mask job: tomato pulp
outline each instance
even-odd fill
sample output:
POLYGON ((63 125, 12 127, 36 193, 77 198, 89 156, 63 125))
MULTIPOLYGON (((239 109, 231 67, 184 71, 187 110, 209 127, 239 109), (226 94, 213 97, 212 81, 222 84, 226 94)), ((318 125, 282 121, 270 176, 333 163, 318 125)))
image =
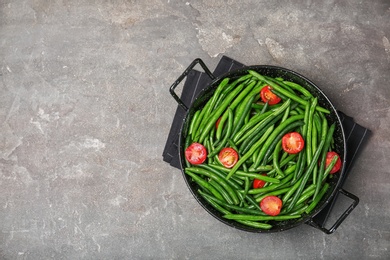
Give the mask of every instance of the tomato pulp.
POLYGON ((268 86, 263 87, 260 92, 260 95, 263 102, 266 103, 268 102, 269 105, 273 105, 278 104, 281 100, 282 99, 271 91, 272 89, 271 87, 267 85, 268 86))
POLYGON ((279 214, 281 210, 282 206, 282 201, 279 197, 275 196, 268 196, 263 199, 262 199, 260 203, 260 207, 264 213, 268 215, 275 216, 279 214))
POLYGON ((304 140, 300 133, 296 132, 290 132, 283 136, 282 141, 282 147, 284 151, 290 154, 295 154, 301 152, 304 147, 304 140))
POLYGON ((326 154, 326 167, 325 165, 326 169, 331 162, 334 157, 334 156, 338 156, 338 158, 335 164, 330 172, 330 174, 333 174, 340 170, 342 163, 340 157, 336 152, 332 151, 326 154))
POLYGON ((217 121, 215 125, 215 126, 217 130, 220 123, 222 117, 220 117, 217 121))
POLYGON ((237 163, 238 159, 238 153, 232 148, 228 147, 221 150, 218 157, 219 161, 223 164, 223 166, 227 168, 231 168, 237 163))
MULTIPOLYGON (((256 179, 254 179, 253 182, 253 187, 254 189, 263 188, 266 183, 264 180, 256 179)), ((266 174, 261 174, 264 176, 266 176, 266 174)))
POLYGON ((207 151, 205 147, 202 144, 198 143, 192 143, 185 151, 185 156, 188 161, 189 162, 194 165, 199 164, 201 164, 206 160, 207 156, 207 151))

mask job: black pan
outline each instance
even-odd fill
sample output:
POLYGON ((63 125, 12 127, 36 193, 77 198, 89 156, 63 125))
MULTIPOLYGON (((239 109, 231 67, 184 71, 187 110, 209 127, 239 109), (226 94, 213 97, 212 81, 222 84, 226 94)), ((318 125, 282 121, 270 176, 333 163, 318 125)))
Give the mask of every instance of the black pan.
MULTIPOLYGON (((180 132, 179 141, 179 154, 182 173, 188 187, 195 198, 204 209, 214 217, 220 221, 232 227, 249 232, 261 233, 278 232, 290 229, 304 223, 314 225, 313 217, 321 211, 338 192, 343 192, 341 188, 341 181, 345 173, 346 157, 346 139, 340 118, 333 104, 320 88, 307 78, 291 70, 284 68, 275 66, 263 65, 247 66, 224 74, 216 78, 212 74, 200 59, 196 59, 178 79, 171 87, 170 91, 172 95, 187 112, 180 132), (299 84, 305 88, 318 98, 319 105, 327 109, 331 112, 327 117, 329 124, 336 123, 334 136, 335 144, 334 150, 339 154, 343 163, 342 168, 339 173, 332 175, 332 178, 327 178, 330 185, 328 191, 314 210, 309 214, 303 214, 301 218, 285 221, 279 221, 271 223, 273 226, 270 230, 265 230, 249 227, 241 224, 233 220, 224 219, 221 213, 216 210, 210 205, 199 195, 197 191, 199 187, 184 171, 185 165, 184 146, 188 128, 192 118, 195 112, 203 107, 211 97, 219 83, 225 78, 230 78, 233 80, 247 74, 247 70, 253 70, 263 75, 274 77, 280 77, 286 80, 299 84), (202 90, 188 109, 173 91, 196 64, 200 64, 208 75, 213 79, 211 83, 202 90)), ((336 224, 339 225, 358 203, 358 198, 352 195, 355 202, 353 206, 339 218, 336 224)))

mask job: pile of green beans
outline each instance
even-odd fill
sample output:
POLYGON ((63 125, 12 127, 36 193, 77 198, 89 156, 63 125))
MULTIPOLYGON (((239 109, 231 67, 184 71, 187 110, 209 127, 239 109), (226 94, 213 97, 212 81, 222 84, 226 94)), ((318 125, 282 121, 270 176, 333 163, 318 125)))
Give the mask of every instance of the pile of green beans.
POLYGON ((186 160, 185 173, 200 187, 197 191, 206 201, 226 218, 251 227, 262 229, 271 229, 276 222, 302 218, 302 214, 310 214, 326 193, 330 186, 328 182, 329 173, 338 158, 334 157, 328 168, 324 166, 326 153, 332 149, 335 124, 329 125, 326 115, 331 112, 320 106, 317 98, 301 85, 283 79, 266 76, 250 69, 246 74, 237 78, 226 78, 222 80, 211 97, 203 107, 195 112, 191 118, 186 136, 184 149, 194 142, 200 143, 206 147, 208 156, 204 164, 192 165, 186 160), (288 154, 281 147, 281 138, 287 133, 296 131, 301 134, 305 142, 304 149, 297 154, 288 154), (264 198, 271 195, 279 197, 283 203, 280 215, 274 216, 265 215, 258 203, 264 198), (224 147, 232 147, 239 153, 239 159, 232 169, 225 168, 218 159, 218 154, 224 147), (273 92, 283 100, 279 104, 271 105, 261 102, 259 93, 266 85, 270 86, 273 92), (265 187, 254 189, 252 185, 254 179, 265 180, 265 187), (214 125, 220 119, 218 128, 214 125))

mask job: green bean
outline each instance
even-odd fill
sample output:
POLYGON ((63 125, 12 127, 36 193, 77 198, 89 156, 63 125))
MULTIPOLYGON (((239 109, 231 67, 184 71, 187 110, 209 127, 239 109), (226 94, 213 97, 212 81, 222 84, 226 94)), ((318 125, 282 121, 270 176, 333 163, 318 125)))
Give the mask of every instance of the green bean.
POLYGON ((256 131, 253 131, 242 143, 240 147, 240 152, 245 153, 249 150, 258 139, 261 138, 261 137, 268 128, 270 126, 275 124, 281 119, 282 115, 279 115, 274 118, 270 118, 270 120, 264 120, 263 123, 256 128, 256 131))
POLYGON ((231 101, 236 98, 237 94, 240 93, 244 86, 245 85, 241 84, 235 88, 226 98, 223 103, 221 103, 217 109, 209 116, 207 120, 204 120, 205 124, 204 128, 198 129, 199 134, 200 133, 199 141, 201 144, 213 126, 215 128, 215 124, 218 119, 230 104, 231 101))
MULTIPOLYGON (((244 85, 244 87, 242 91, 240 92, 239 93, 235 99, 234 99, 230 105, 231 109, 233 110, 240 104, 242 100, 246 98, 248 94, 252 91, 253 87, 255 87, 257 82, 255 81, 251 81, 247 83, 249 84, 244 85)), ((224 102, 226 102, 225 100, 224 102)))
POLYGON ((256 215, 263 215, 265 214, 261 211, 257 210, 253 210, 237 206, 232 205, 224 202, 223 201, 211 196, 204 193, 203 196, 206 197, 211 200, 215 202, 225 208, 228 208, 234 210, 238 212, 246 213, 256 215))
MULTIPOLYGON (((323 151, 321 156, 320 163, 320 171, 319 175, 322 176, 324 176, 325 167, 326 159, 326 155, 330 146, 331 141, 333 138, 333 134, 335 130, 335 124, 333 123, 329 128, 327 132, 326 140, 323 151)), ((318 179, 321 179, 321 181, 323 177, 322 177, 318 179)))
POLYGON ((273 166, 271 165, 263 165, 261 166, 260 166, 255 169, 248 169, 249 172, 268 172, 274 170, 273 166))
MULTIPOLYGON (((314 114, 314 125, 316 126, 317 132, 317 139, 320 139, 321 138, 322 130, 323 129, 322 126, 323 119, 325 119, 324 115, 322 118, 323 113, 319 113, 317 110, 314 114)), ((315 148, 312 149, 315 150, 315 148)))
MULTIPOLYGON (((209 140, 205 140, 204 145, 207 151, 208 151, 212 152, 213 150, 213 149, 210 144, 210 141, 209 140)), ((213 163, 213 158, 209 157, 207 159, 208 164, 209 163, 213 163)))
POLYGON ((246 196, 248 191, 250 187, 250 181, 248 176, 246 176, 244 180, 245 180, 244 195, 246 196))
MULTIPOLYGON (((301 108, 298 106, 294 109, 296 110, 298 114, 305 114, 305 110, 301 108)), ((297 104, 296 102, 295 104, 297 104)))
POLYGON ((238 152, 239 150, 235 143, 229 138, 228 141, 229 145, 238 152))
POLYGON ((272 228, 272 225, 265 223, 258 222, 254 221, 244 220, 235 220, 238 222, 248 226, 257 228, 267 230, 272 228))
POLYGON ((294 215, 299 213, 297 212, 301 212, 298 214, 302 214, 305 211, 298 211, 303 209, 302 208, 302 207, 307 208, 307 206, 308 206, 306 202, 313 194, 315 190, 315 185, 313 184, 311 184, 303 191, 300 197, 294 206, 290 211, 287 211, 287 206, 290 202, 291 204, 292 198, 288 199, 286 204, 284 204, 283 203, 284 207, 280 213, 281 214, 294 215))
MULTIPOLYGON (((228 109, 228 121, 227 132, 226 134, 219 144, 215 149, 213 152, 209 152, 208 158, 209 157, 213 157, 217 154, 218 154, 220 150, 224 147, 227 142, 228 138, 229 138, 231 133, 232 133, 233 125, 233 113, 231 109, 229 107, 228 109)), ((220 125, 219 127, 221 127, 220 125)))
POLYGON ((274 125, 270 126, 264 134, 253 146, 246 154, 241 157, 231 170, 226 178, 229 179, 238 169, 253 153, 256 149, 257 149, 265 142, 268 137, 272 132, 274 129, 274 125))
MULTIPOLYGON (((189 147, 192 142, 191 136, 189 135, 188 134, 186 140, 185 138, 185 142, 184 146, 185 148, 189 147)), ((185 161, 186 167, 190 167, 191 165, 185 157, 185 161)))
POLYGON ((189 128, 188 135, 191 135, 194 128, 195 123, 197 120, 201 112, 201 110, 197 110, 193 116, 191 120, 192 120, 189 128))
POLYGON ((262 147, 262 148, 259 153, 259 155, 256 160, 252 168, 255 168, 260 165, 260 163, 263 159, 263 158, 267 151, 269 147, 279 133, 289 125, 298 120, 303 119, 303 116, 301 115, 296 115, 298 116, 293 116, 288 119, 275 128, 275 129, 267 140, 262 147))
MULTIPOLYGON (((316 151, 315 150, 318 144, 317 141, 317 132, 320 132, 316 130, 318 129, 317 128, 316 124, 313 123, 312 132, 311 137, 312 135, 311 143, 312 147, 312 151, 316 151)), ((313 169, 312 175, 313 183, 316 183, 318 172, 318 165, 317 163, 313 169)))
POLYGON ((297 166, 294 172, 294 176, 292 181, 292 185, 293 184, 300 178, 304 171, 306 163, 305 149, 299 153, 297 161, 297 166))
MULTIPOLYGON (((200 164, 195 167, 198 167, 203 168, 219 176, 220 178, 225 179, 227 174, 219 169, 217 168, 225 168, 225 167, 212 164, 200 164), (214 166, 216 167, 213 167, 214 166)), ((237 178, 234 178, 234 176, 228 180, 226 180, 230 186, 237 190, 241 189, 241 185, 245 184, 244 183, 243 181, 237 178)))
POLYGON ((282 93, 274 89, 271 89, 271 92, 283 100, 285 100, 290 99, 282 93))
POLYGON ((316 188, 316 185, 313 184, 311 185, 310 186, 306 188, 306 190, 302 192, 301 197, 297 200, 296 205, 298 205, 304 203, 304 201, 305 201, 311 197, 314 193, 316 188))
POLYGON ((248 193, 251 194, 258 194, 274 190, 280 188, 291 180, 292 176, 293 175, 287 175, 280 183, 271 185, 266 187, 261 188, 253 189, 248 190, 248 193))
MULTIPOLYGON (((236 172, 238 176, 240 176, 254 178, 266 181, 266 182, 275 183, 280 183, 280 180, 271 177, 253 173, 237 170, 236 172)), ((215 165, 211 165, 211 167, 215 168, 215 169, 223 171, 229 174, 231 171, 231 169, 226 168, 222 166, 215 165)))
POLYGON ((300 207, 294 210, 293 208, 292 211, 286 214, 289 215, 299 215, 303 214, 308 207, 308 205, 301 205, 300 207))
POLYGON ((186 169, 186 172, 189 171, 197 174, 204 175, 219 182, 223 188, 227 191, 232 200, 234 204, 238 204, 239 202, 237 195, 233 188, 229 185, 225 179, 220 177, 216 174, 203 168, 204 169, 197 167, 191 167, 186 169))
MULTIPOLYGON (((297 155, 298 154, 291 154, 286 157, 286 158, 281 161, 280 166, 281 167, 283 167, 291 161, 294 160, 297 155)), ((263 167, 267 167, 265 166, 258 166, 258 167, 251 169, 247 170, 251 172, 256 172, 263 171, 263 167)), ((275 169, 271 169, 268 174, 271 175, 275 173, 276 171, 275 169)))
POLYGON ((227 219, 238 220, 243 220, 260 221, 264 221, 271 220, 280 221, 299 218, 302 216, 300 215, 286 215, 270 216, 266 215, 262 216, 263 215, 256 216, 252 215, 232 214, 227 214, 223 216, 223 217, 227 219))
MULTIPOLYGON (((231 134, 233 136, 235 135, 244 123, 246 116, 250 113, 251 105, 252 104, 254 99, 255 99, 255 96, 250 96, 250 98, 249 99, 244 101, 245 106, 239 110, 236 114, 236 115, 238 118, 235 117, 233 121, 234 122, 233 131, 231 134)), ((230 135, 229 136, 230 138, 230 135)))
POLYGON ((252 113, 250 110, 249 113, 247 113, 244 119, 244 124, 247 124, 248 123, 250 118, 251 118, 252 114, 252 113))
MULTIPOLYGON (((254 86, 250 88, 250 90, 243 99, 243 100, 238 101, 236 106, 235 104, 236 110, 236 112, 234 120, 236 123, 242 115, 242 111, 243 113, 248 102, 250 102, 250 104, 254 103, 249 101, 253 98, 252 102, 258 99, 258 94, 262 87, 263 84, 265 84, 257 80, 252 82, 256 84, 254 86)), ((251 105, 250 106, 251 109, 251 105)))
POLYGON ((210 106, 208 108, 205 112, 205 115, 210 115, 211 112, 214 108, 215 110, 215 104, 221 93, 223 89, 228 83, 230 79, 228 78, 226 78, 222 80, 216 89, 210 100, 207 102, 210 102, 210 106))
POLYGON ((247 84, 250 79, 253 77, 249 74, 242 76, 237 79, 235 79, 232 83, 227 85, 223 90, 217 102, 216 101, 216 106, 217 106, 225 99, 226 95, 227 95, 235 88, 238 83, 242 83, 247 84))
POLYGON ((232 213, 221 206, 217 203, 210 199, 209 199, 208 195, 206 198, 205 194, 206 196, 207 194, 200 189, 198 189, 198 193, 214 208, 218 211, 224 214, 232 214, 232 213))
POLYGON ((260 114, 264 114, 267 110, 269 105, 268 101, 267 101, 260 112, 260 114))
POLYGON ((315 198, 320 190, 320 187, 322 182, 322 178, 324 171, 325 166, 324 164, 325 162, 326 152, 328 148, 333 135, 334 127, 334 123, 328 130, 328 123, 325 117, 323 117, 321 139, 324 139, 325 141, 321 156, 321 160, 318 172, 316 178, 313 179, 313 184, 314 182, 317 186, 314 195, 315 198), (320 168, 323 167, 322 169, 320 168))
POLYGON ((308 180, 315 165, 317 164, 318 158, 322 150, 322 148, 325 142, 324 138, 320 143, 316 151, 310 164, 303 176, 303 178, 300 184, 300 185, 295 193, 293 198, 292 201, 287 208, 287 211, 290 211, 300 196, 308 180))
POLYGON ((233 137, 233 141, 238 142, 238 140, 242 140, 246 138, 252 131, 255 131, 256 127, 257 126, 262 125, 264 120, 270 120, 283 112, 289 106, 290 106, 291 101, 289 100, 285 102, 284 103, 284 104, 273 112, 269 111, 271 113, 267 114, 267 113, 265 113, 257 117, 255 121, 251 123, 251 122, 246 125, 233 137), (261 118, 261 121, 257 119, 261 118), (239 137, 244 136, 241 138, 239 137), (268 116, 263 116, 266 115, 268 116), (246 131, 249 130, 248 132, 246 131))
POLYGON ((234 203, 227 191, 223 188, 222 187, 218 182, 213 179, 209 180, 208 183, 212 186, 217 190, 218 190, 224 199, 227 203, 228 204, 232 204, 234 203))
MULTIPOLYGON (((252 106, 253 109, 258 109, 260 111, 263 109, 266 103, 260 102, 261 103, 257 102, 259 103, 253 103, 252 106)), ((273 111, 279 108, 283 103, 280 103, 270 106, 267 105, 266 111, 268 108, 273 111)))
POLYGON ((282 161, 286 159, 289 155, 290 154, 286 152, 282 152, 282 155, 280 159, 282 161))
POLYGON ((310 205, 306 208, 305 212, 308 214, 314 209, 325 194, 327 191, 329 187, 329 184, 327 183, 325 183, 322 188, 318 195, 315 198, 310 205))
POLYGON ((288 91, 293 94, 295 94, 293 90, 286 84, 284 84, 283 80, 279 81, 275 80, 276 79, 268 76, 263 76, 268 80, 273 81, 274 83, 279 85, 281 86, 288 91))
POLYGON ((323 175, 322 180, 323 181, 324 181, 336 163, 339 157, 338 156, 334 156, 326 169, 323 175))
POLYGON ((284 135, 300 126, 304 124, 302 121, 296 121, 298 122, 294 122, 288 125, 283 129, 281 131, 274 139, 269 146, 263 158, 264 158, 262 164, 264 165, 268 159, 269 158, 271 158, 271 154, 276 145, 278 141, 282 139, 284 135))
POLYGON ((285 193, 289 191, 291 188, 289 185, 288 187, 279 189, 278 190, 274 190, 259 197, 257 197, 254 199, 258 202, 259 202, 263 199, 268 196, 277 196, 285 193))
MULTIPOLYGON (((225 127, 225 124, 226 120, 230 120, 228 118, 229 116, 227 112, 227 116, 225 116, 226 112, 221 117, 217 119, 217 121, 219 120, 218 126, 216 132, 216 139, 219 140, 222 138, 223 133, 226 133, 227 131, 225 127)), ((231 108, 230 110, 232 110, 231 108)))
MULTIPOLYGON (((262 211, 260 207, 259 203, 257 203, 253 197, 251 195, 247 194, 245 195, 245 199, 257 209, 261 211, 262 211)), ((240 194, 242 193, 237 193, 240 194)))
POLYGON ((302 179, 299 179, 301 180, 297 182, 292 186, 290 187, 289 191, 285 193, 282 199, 283 203, 283 206, 287 201, 287 200, 291 197, 301 184, 302 179))
POLYGON ((314 98, 311 103, 309 113, 307 130, 306 141, 306 154, 307 158, 306 158, 308 166, 310 164, 313 156, 311 141, 312 139, 312 132, 313 124, 312 126, 314 113, 318 100, 317 98, 314 98))
POLYGON ((279 176, 284 177, 285 175, 281 169, 280 167, 279 160, 279 156, 282 144, 282 143, 281 139, 277 144, 275 150, 274 148, 273 157, 273 165, 276 171, 279 176))
POLYGON ((296 83, 288 81, 283 81, 284 84, 300 92, 305 96, 308 97, 312 97, 312 94, 307 90, 300 85, 296 83))
MULTIPOLYGON (((232 213, 221 206, 217 203, 206 197, 203 195, 208 195, 200 190, 198 190, 199 194, 214 208, 220 212, 224 214, 232 214, 232 213)), ((236 221, 245 225, 257 228, 264 229, 268 229, 272 228, 272 225, 258 222, 241 220, 238 220, 236 221)))
MULTIPOLYGON (((290 165, 286 170, 285 168, 284 173, 286 176, 291 174, 295 171, 296 165, 297 164, 294 164, 290 165)), ((277 179, 281 178, 281 176, 276 176, 277 179)))
POLYGON ((285 112, 282 119, 281 118, 281 123, 283 123, 288 117, 290 113, 291 106, 289 106, 285 111, 285 112))
POLYGON ((221 200, 224 200, 223 196, 222 196, 218 190, 214 188, 215 187, 211 185, 206 181, 204 179, 189 171, 185 170, 185 173, 191 177, 199 186, 207 190, 212 193, 215 197, 221 200))
MULTIPOLYGON (((273 88, 281 93, 287 97, 303 105, 307 105, 307 101, 303 99, 295 94, 292 93, 287 90, 284 89, 277 84, 266 79, 263 76, 256 72, 251 70, 248 71, 248 72, 260 80, 263 80, 273 88)), ((326 109, 319 106, 317 106, 316 109, 317 110, 324 113, 330 113, 330 111, 326 109)))
POLYGON ((207 117, 214 108, 215 104, 217 103, 217 99, 221 96, 221 93, 224 88, 229 81, 230 79, 228 78, 224 78, 226 79, 222 80, 216 89, 211 98, 206 104, 201 111, 199 116, 195 119, 192 119, 194 122, 192 133, 192 139, 197 140, 197 136, 198 130, 203 128, 203 123, 207 117))
POLYGON ((311 146, 312 151, 316 151, 315 150, 318 144, 318 138, 317 140, 318 136, 318 133, 321 133, 321 131, 319 127, 321 127, 314 123, 314 120, 313 122, 314 124, 312 126, 312 133, 311 144, 312 148, 311 146))
POLYGON ((267 176, 265 176, 261 174, 252 173, 238 170, 237 169, 236 174, 237 176, 248 177, 252 178, 257 179, 263 180, 272 183, 280 183, 280 180, 267 176))
POLYGON ((309 121, 310 107, 310 103, 308 102, 305 106, 304 121, 305 125, 303 127, 302 132, 302 136, 305 140, 306 138, 308 129, 309 121))
POLYGON ((193 141, 198 141, 198 137, 197 132, 198 134, 198 128, 199 130, 200 126, 203 122, 206 111, 210 105, 212 103, 208 102, 207 102, 205 106, 199 111, 201 111, 199 115, 195 120, 192 130, 191 137, 193 141))
MULTIPOLYGON (((222 128, 218 128, 217 131, 217 139, 220 139, 221 137, 222 131, 228 116, 226 112, 220 117, 220 121, 219 124, 220 124, 222 128)), ((244 81, 240 86, 242 85, 246 86, 249 82, 249 78, 245 80, 244 81)), ((240 78, 234 82, 236 85, 239 81, 238 80, 242 78, 240 78)), ((236 104, 230 106, 233 111, 234 107, 236 104)), ((221 96, 225 96, 229 93, 228 92, 226 93, 222 93, 225 94, 221 96)), ((246 78, 246 76, 242 76, 245 78, 246 78)), ((244 80, 240 80, 242 81, 244 80)), ((220 103, 222 103, 221 101, 220 103)))

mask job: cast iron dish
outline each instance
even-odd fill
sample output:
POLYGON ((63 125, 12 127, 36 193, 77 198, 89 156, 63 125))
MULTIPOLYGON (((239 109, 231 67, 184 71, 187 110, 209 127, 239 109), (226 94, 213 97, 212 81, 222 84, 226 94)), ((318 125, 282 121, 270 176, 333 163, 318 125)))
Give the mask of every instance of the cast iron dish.
MULTIPOLYGON (((338 192, 344 192, 340 186, 341 181, 345 173, 346 141, 344 132, 340 118, 333 104, 320 88, 307 78, 291 70, 275 66, 263 65, 247 66, 240 69, 228 72, 217 78, 216 79, 200 59, 196 59, 178 79, 171 87, 170 91, 172 95, 187 112, 180 132, 179 141, 179 153, 182 173, 188 187, 195 198, 207 212, 220 221, 232 227, 245 231, 258 233, 277 232, 287 230, 305 223, 312 224, 313 217, 321 211, 338 192), (222 214, 209 205, 198 193, 198 185, 190 179, 192 178, 184 173, 185 164, 184 147, 188 127, 195 112, 204 106, 211 97, 219 83, 225 78, 235 79, 246 74, 248 70, 253 70, 263 75, 274 77, 281 77, 286 80, 297 83, 304 87, 317 97, 319 105, 327 109, 331 112, 327 117, 329 124, 336 122, 336 127, 334 137, 335 145, 334 150, 340 155, 342 162, 342 167, 339 173, 333 175, 333 178, 327 180, 331 187, 313 211, 309 214, 303 214, 301 218, 285 221, 273 222, 273 227, 268 230, 264 230, 243 225, 233 220, 229 220, 222 217, 222 214), (208 75, 213 79, 211 83, 202 90, 189 108, 185 106, 174 92, 174 90, 196 64, 200 64, 208 75)), ((352 209, 345 213, 337 220, 337 225, 334 229, 342 222, 352 209)))

